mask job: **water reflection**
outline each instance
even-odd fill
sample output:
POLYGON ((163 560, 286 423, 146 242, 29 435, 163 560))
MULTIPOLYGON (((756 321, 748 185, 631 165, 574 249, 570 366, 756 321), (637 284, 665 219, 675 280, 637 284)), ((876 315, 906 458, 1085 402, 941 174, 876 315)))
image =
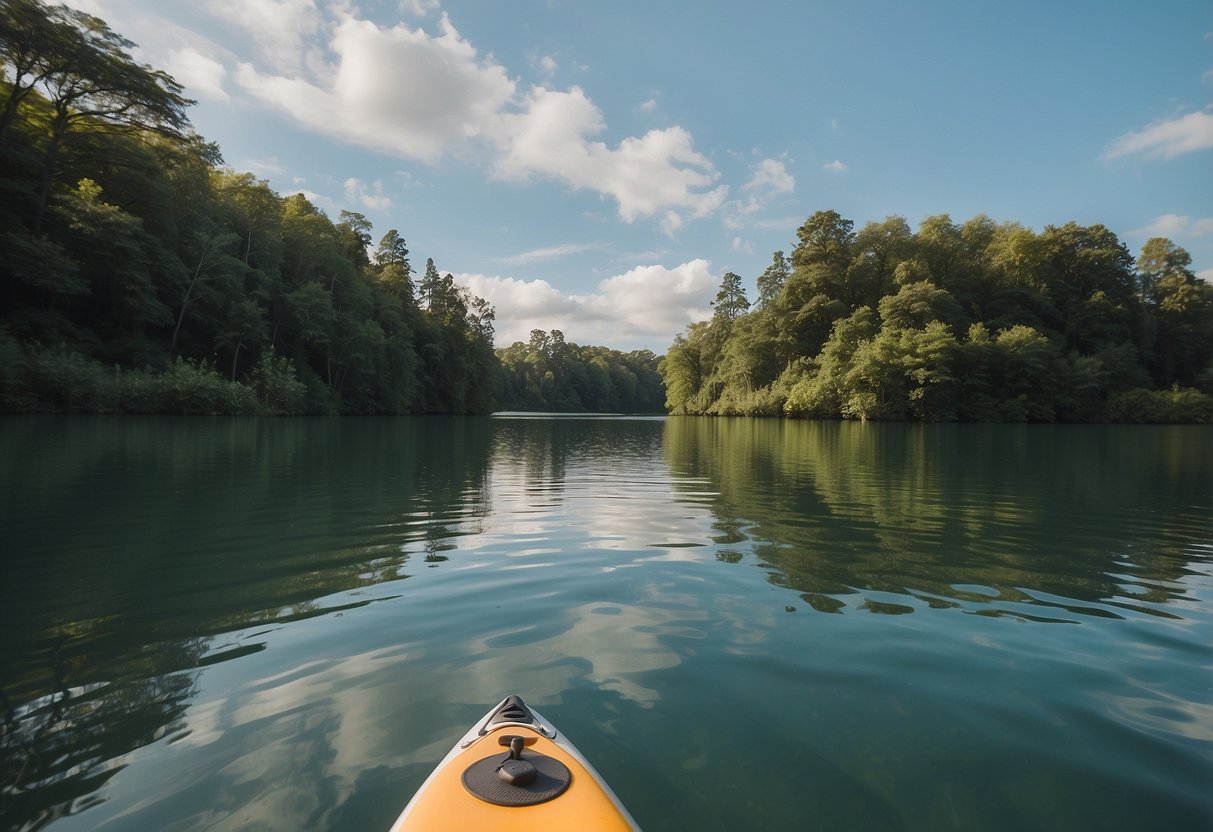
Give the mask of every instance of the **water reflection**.
POLYGON ((487 467, 490 432, 487 420, 367 420, 355 432, 332 420, 179 420, 131 419, 5 419, 0 431, 1 489, 6 507, 0 529, 5 551, 5 580, 0 588, 3 724, 0 740, 0 817, 17 819, 16 828, 36 829, 67 813, 89 809, 91 795, 122 768, 112 761, 180 730, 182 716, 197 687, 198 669, 256 653, 264 648, 263 634, 290 623, 358 608, 379 599, 322 601, 327 597, 406 577, 405 567, 414 553, 431 558, 448 539, 473 529, 487 511, 487 467))
POLYGON ((36 829, 70 812, 80 812, 99 802, 96 793, 123 768, 122 755, 181 730, 187 705, 195 690, 193 674, 162 671, 170 667, 194 664, 205 648, 201 639, 166 645, 157 655, 129 661, 113 681, 69 682, 70 678, 89 678, 79 654, 66 662, 60 649, 49 656, 50 691, 17 705, 6 692, 3 697, 4 719, 0 740, 0 816, 15 829, 36 829))
POLYGON ((0 741, 0 824, 22 829, 384 828, 456 735, 506 691, 518 691, 571 732, 648 829, 797 827, 807 822, 841 828, 1026 828, 1085 825, 1084 807, 1097 802, 1121 824, 1189 828, 1208 806, 1207 680, 1213 471, 1208 430, 868 425, 731 419, 570 420, 16 420, 0 423, 0 535, 6 551, 0 599, 4 723, 0 741))
POLYGON ((1209 500, 1213 453, 1206 430, 1040 426, 923 426, 732 419, 669 419, 663 448, 669 465, 687 479, 686 498, 700 503, 705 479, 718 495, 713 501, 717 543, 733 546, 720 559, 737 560, 738 544, 745 542, 778 584, 797 589, 808 604, 821 613, 857 609, 886 614, 962 606, 987 615, 1009 615, 1025 620, 1075 621, 1074 616, 1123 617, 1127 611, 1169 617, 1167 605, 1192 599, 1189 563, 1207 558, 1213 523, 1209 500))

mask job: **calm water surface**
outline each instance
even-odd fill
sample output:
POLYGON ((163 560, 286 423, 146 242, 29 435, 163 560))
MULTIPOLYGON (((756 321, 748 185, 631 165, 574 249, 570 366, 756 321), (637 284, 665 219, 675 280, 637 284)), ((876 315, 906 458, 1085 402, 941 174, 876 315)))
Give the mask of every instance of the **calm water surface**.
POLYGON ((384 829, 459 734, 504 694, 517 691, 565 730, 598 767, 647 831, 694 829, 1213 829, 1213 430, 1206 428, 879 425, 710 419, 547 419, 218 420, 86 418, 0 420, 0 706, 0 828, 71 830, 384 829))

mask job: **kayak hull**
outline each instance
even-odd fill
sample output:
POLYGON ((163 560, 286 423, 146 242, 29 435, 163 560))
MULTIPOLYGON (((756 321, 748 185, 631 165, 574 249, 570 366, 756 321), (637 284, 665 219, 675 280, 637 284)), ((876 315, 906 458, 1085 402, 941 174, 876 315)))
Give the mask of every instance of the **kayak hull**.
POLYGON ((417 792, 391 828, 391 832, 491 829, 495 832, 561 830, 583 830, 587 832, 639 832, 637 825, 606 783, 568 739, 556 731, 553 725, 516 697, 509 697, 483 717, 451 750, 417 792), (464 784, 464 771, 489 756, 508 756, 509 737, 521 737, 524 743, 523 760, 539 755, 560 761, 572 779, 560 795, 532 805, 503 806, 475 796, 464 784), (525 716, 516 722, 509 717, 521 712, 511 709, 513 701, 523 706, 525 716))

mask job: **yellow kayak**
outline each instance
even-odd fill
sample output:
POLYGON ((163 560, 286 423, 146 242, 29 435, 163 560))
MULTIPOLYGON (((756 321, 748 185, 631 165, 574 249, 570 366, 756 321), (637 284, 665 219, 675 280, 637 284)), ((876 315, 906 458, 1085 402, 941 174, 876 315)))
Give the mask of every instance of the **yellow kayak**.
POLYGON ((509 695, 466 733, 429 776, 392 826, 392 832, 490 829, 494 832, 562 830, 639 832, 639 827, 601 777, 568 739, 519 697, 509 695))

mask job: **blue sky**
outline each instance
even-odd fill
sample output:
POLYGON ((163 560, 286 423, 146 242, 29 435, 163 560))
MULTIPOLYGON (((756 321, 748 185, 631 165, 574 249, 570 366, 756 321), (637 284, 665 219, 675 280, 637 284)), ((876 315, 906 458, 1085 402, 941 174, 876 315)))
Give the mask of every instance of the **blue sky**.
POLYGON ((1149 236, 1168 236, 1189 251, 1200 276, 1213 281, 1213 4, 1205 0, 1030 2, 662 2, 542 0, 70 0, 139 44, 139 58, 172 73, 198 102, 190 113, 197 130, 220 145, 229 166, 255 173, 284 195, 302 191, 335 220, 342 208, 367 214, 378 236, 395 227, 406 239, 418 271, 428 257, 497 307, 499 347, 526 336, 532 328, 561 328, 570 342, 662 351, 689 322, 705 317, 723 272, 738 272, 751 289, 775 250, 791 251, 797 227, 815 210, 834 209, 857 224, 901 214, 913 225, 932 214, 949 213, 958 223, 980 213, 1036 228, 1073 221, 1108 225, 1135 253, 1149 236))

